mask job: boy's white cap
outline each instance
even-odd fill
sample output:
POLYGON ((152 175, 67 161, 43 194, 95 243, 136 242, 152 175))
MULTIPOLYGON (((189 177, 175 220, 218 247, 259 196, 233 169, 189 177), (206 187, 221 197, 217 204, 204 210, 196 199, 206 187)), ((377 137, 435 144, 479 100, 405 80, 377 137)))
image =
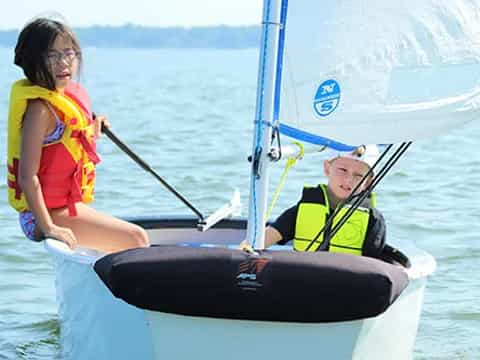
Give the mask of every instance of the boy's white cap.
POLYGON ((371 144, 367 145, 361 145, 356 149, 350 152, 335 151, 331 151, 330 160, 340 157, 344 157, 353 159, 364 162, 371 168, 375 163, 378 159, 380 155, 380 152, 378 148, 375 144, 371 144))

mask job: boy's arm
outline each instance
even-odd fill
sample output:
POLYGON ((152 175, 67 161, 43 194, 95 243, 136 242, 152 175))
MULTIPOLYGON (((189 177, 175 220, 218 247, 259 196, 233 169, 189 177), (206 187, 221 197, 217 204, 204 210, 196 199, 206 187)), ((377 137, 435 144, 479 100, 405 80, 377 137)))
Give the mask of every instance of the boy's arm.
POLYGON ((266 248, 277 243, 283 239, 282 234, 275 228, 271 226, 266 227, 265 236, 265 246, 266 248))
MULTIPOLYGON (((267 248, 277 243, 282 240, 282 236, 280 232, 272 226, 268 226, 265 230, 265 240, 264 247, 267 248)), ((240 249, 247 249, 251 248, 248 243, 246 239, 239 244, 240 249)))
MULTIPOLYGON (((286 242, 293 239, 295 231, 295 225, 297 213, 297 204, 285 211, 277 218, 275 222, 270 225, 266 227, 265 234, 265 248, 280 242, 286 242)), ((247 244, 246 240, 243 240, 240 244, 240 249, 247 244)))
POLYGON ((274 223, 267 227, 265 235, 265 247, 267 247, 277 243, 286 243, 294 237, 298 205, 295 205, 285 211, 278 217, 274 223))

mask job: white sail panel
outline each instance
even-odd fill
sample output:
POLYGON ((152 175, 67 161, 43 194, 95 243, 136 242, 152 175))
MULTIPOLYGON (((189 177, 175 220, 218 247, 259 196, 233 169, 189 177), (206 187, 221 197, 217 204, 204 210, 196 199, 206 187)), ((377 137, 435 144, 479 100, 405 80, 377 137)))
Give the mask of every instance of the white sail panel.
POLYGON ((479 116, 480 102, 480 0, 362 0, 303 0, 289 2, 286 21, 279 117, 281 124, 347 144, 380 143, 392 143, 419 139, 450 130, 479 116))

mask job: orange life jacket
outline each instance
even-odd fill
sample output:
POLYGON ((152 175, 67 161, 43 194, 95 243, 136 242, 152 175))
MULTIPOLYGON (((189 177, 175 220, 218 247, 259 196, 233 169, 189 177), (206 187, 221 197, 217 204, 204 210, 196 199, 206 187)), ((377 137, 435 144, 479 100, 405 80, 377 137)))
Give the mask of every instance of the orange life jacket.
POLYGON ((64 94, 31 84, 26 78, 14 83, 11 90, 8 129, 8 186, 9 204, 18 211, 25 211, 29 210, 24 194, 19 186, 18 179, 20 159, 21 137, 22 122, 29 100, 38 98, 46 100, 57 110, 61 113, 60 119, 65 125, 64 133, 58 141, 43 145, 39 169, 37 174, 42 190, 44 201, 48 209, 60 208, 67 206, 71 217, 76 215, 75 203, 81 201, 85 203, 93 201, 93 197, 95 178, 95 165, 100 161, 95 149, 95 138, 92 125, 93 121, 88 94, 79 84, 70 83, 64 94))

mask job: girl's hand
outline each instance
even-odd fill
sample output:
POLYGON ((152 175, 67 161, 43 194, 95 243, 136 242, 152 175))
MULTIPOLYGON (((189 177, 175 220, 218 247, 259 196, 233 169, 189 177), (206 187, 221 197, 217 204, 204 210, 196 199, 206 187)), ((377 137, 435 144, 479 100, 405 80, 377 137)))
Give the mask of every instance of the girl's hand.
POLYGON ((71 249, 75 248, 77 244, 77 240, 73 232, 70 228, 62 227, 56 225, 52 225, 52 227, 46 232, 44 234, 45 237, 50 237, 63 242, 67 244, 71 249))
POLYGON ((96 138, 98 138, 102 136, 102 130, 101 132, 102 127, 102 123, 105 127, 110 128, 110 126, 111 126, 106 116, 102 115, 96 115, 94 119, 94 125, 93 123, 94 129, 94 134, 96 138))

